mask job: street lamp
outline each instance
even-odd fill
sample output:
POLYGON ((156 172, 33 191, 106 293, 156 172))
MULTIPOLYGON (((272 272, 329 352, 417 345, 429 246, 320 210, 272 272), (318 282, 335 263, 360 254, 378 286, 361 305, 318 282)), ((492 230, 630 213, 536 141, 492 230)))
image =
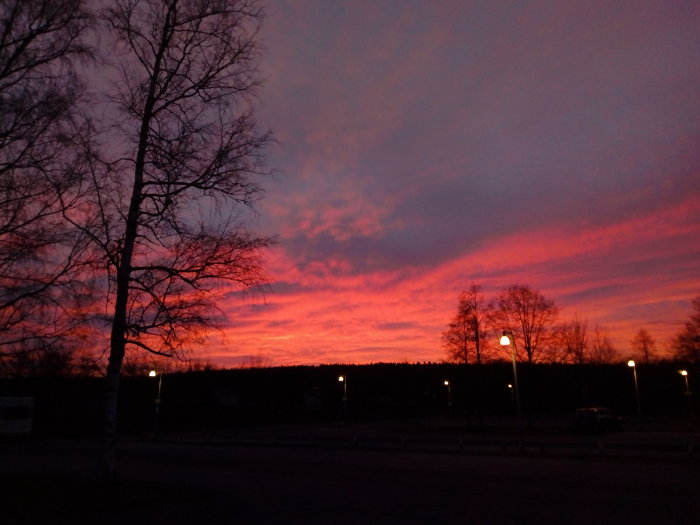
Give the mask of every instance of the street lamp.
POLYGON ((338 377, 338 381, 343 384, 343 402, 347 401, 347 380, 346 376, 341 375, 338 377))
POLYGON ((151 370, 148 375, 150 377, 154 377, 158 376, 158 383, 157 396, 155 400, 154 425, 154 435, 158 433, 159 425, 159 416, 161 400, 161 392, 162 386, 163 372, 159 373, 155 370, 151 370))
POLYGON ((338 381, 343 384, 343 418, 345 423, 347 421, 348 413, 348 399, 347 380, 347 376, 343 375, 338 376, 338 381))
POLYGON ((519 422, 521 419, 521 405, 520 400, 518 380, 516 358, 515 342, 513 336, 504 331, 500 339, 500 344, 503 346, 510 346, 511 350, 514 383, 513 381, 514 387, 517 415, 519 422))
POLYGON ((633 372, 636 400, 638 417, 641 418, 642 413, 641 412, 641 407, 639 394, 638 381, 636 369, 636 364, 634 360, 629 360, 627 364, 628 367, 632 368, 633 372))
POLYGON ((448 406, 451 411, 452 408, 452 400, 451 385, 449 381, 450 380, 445 380, 444 379, 443 384, 447 389, 448 395, 448 406))
POLYGON ((679 370, 679 372, 683 378, 685 383, 685 395, 687 399, 688 411, 689 422, 689 426, 692 427, 692 418, 693 414, 692 407, 692 393, 689 387, 689 383, 688 374, 687 370, 679 370))

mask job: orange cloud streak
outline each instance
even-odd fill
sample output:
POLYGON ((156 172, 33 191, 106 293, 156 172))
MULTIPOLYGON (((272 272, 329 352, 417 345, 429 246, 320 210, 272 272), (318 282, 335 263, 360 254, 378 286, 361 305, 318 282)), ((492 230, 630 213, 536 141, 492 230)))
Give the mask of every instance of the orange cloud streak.
MULTIPOLYGON (((607 327, 618 349, 625 352, 635 331, 644 326, 655 336, 661 349, 689 314, 689 301, 700 292, 700 282, 694 263, 680 264, 688 251, 699 250, 693 242, 700 238, 699 202, 689 200, 668 209, 613 225, 590 228, 553 227, 498 238, 434 267, 352 273, 352 265, 339 254, 299 267, 283 245, 273 252, 269 263, 271 275, 278 277, 264 303, 231 301, 225 308, 232 322, 216 345, 210 346, 210 359, 225 365, 235 365, 239 356, 262 355, 273 364, 282 365, 346 362, 362 363, 384 361, 438 361, 444 358, 439 337, 454 309, 459 291, 474 281, 480 283, 490 296, 511 283, 528 283, 559 303, 563 318, 587 318, 591 327, 597 324, 607 327)), ((325 216, 330 223, 345 212, 325 216)))

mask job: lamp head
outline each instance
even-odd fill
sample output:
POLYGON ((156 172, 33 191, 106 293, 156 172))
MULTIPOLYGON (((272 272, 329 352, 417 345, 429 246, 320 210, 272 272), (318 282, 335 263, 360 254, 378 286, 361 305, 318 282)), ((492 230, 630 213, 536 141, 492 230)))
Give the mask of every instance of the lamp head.
POLYGON ((637 365, 636 364, 634 360, 630 360, 627 362, 627 366, 633 368, 637 365))
POLYGON ((500 345, 505 346, 509 346, 511 343, 510 337, 504 331, 500 339, 500 345))
POLYGON ((151 370, 148 375, 150 376, 148 377, 156 377, 157 373, 155 370, 151 370))

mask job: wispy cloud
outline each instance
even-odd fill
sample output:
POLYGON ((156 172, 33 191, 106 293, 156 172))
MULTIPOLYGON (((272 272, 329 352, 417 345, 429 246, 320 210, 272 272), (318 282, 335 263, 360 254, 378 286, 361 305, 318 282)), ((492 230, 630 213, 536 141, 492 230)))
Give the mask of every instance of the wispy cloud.
POLYGON ((232 321, 218 359, 235 361, 235 355, 265 353, 277 364, 329 362, 442 359, 439 336, 453 310, 459 291, 476 280, 491 294, 514 282, 529 283, 560 303, 563 316, 586 316, 591 324, 607 325, 619 347, 625 348, 634 330, 645 325, 663 342, 689 314, 689 301, 700 292, 700 98, 696 97, 700 79, 700 11, 689 2, 541 2, 441 3, 333 2, 317 1, 271 3, 264 35, 266 46, 263 122, 274 127, 280 142, 269 160, 281 172, 261 206, 261 227, 279 235, 280 243, 270 256, 269 269, 275 283, 262 306, 232 301, 225 307, 232 321))

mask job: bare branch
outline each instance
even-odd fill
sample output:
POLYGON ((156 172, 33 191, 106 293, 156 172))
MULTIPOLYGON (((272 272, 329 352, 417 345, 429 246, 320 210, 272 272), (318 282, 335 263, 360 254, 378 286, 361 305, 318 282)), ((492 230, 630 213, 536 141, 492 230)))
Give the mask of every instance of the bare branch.
POLYGON ((142 342, 143 341, 126 339, 125 342, 127 344, 133 345, 143 349, 153 354, 166 357, 172 357, 172 354, 162 352, 155 350, 142 342))

